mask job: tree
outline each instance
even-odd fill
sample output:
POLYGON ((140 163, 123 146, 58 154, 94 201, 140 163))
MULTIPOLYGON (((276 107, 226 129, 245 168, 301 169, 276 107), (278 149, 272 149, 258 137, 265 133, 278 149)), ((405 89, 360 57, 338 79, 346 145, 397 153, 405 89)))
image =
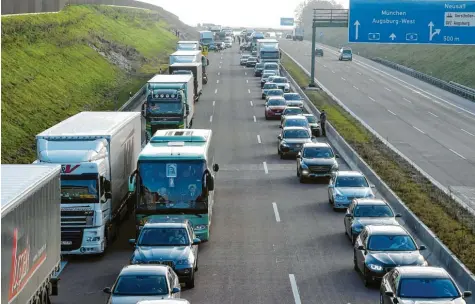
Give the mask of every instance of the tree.
POLYGON ((312 33, 313 13, 313 9, 343 9, 343 6, 339 4, 334 0, 305 0, 296 7, 295 11, 297 24, 299 24, 304 27, 305 33, 312 33))

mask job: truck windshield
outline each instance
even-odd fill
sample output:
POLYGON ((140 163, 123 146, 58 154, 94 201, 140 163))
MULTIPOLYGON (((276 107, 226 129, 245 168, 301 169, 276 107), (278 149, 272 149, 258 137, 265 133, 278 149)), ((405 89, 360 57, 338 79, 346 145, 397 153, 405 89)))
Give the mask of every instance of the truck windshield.
POLYGON ((264 59, 279 59, 280 56, 278 51, 261 51, 260 57, 264 59))
POLYGON ((206 199, 202 191, 202 186, 203 174, 206 169, 206 163, 202 160, 176 161, 171 160, 169 161, 154 161, 140 162, 138 167, 141 182, 140 191, 140 197, 137 208, 138 212, 144 210, 169 212, 172 209, 203 209, 207 210, 206 199))
POLYGON ((61 180, 61 203, 93 203, 97 202, 99 197, 98 188, 97 175, 92 174, 87 176, 82 176, 62 175, 61 180))
POLYGON ((202 43, 207 44, 211 43, 213 40, 212 38, 202 38, 201 41, 202 43))
POLYGON ((181 113, 183 108, 183 104, 182 102, 178 100, 179 101, 171 101, 157 102, 149 101, 147 104, 149 108, 149 112, 152 113, 159 114, 163 114, 172 113, 177 114, 181 113))
POLYGON ((170 59, 172 63, 189 63, 194 61, 196 56, 181 56, 175 55, 177 56, 171 56, 170 59))

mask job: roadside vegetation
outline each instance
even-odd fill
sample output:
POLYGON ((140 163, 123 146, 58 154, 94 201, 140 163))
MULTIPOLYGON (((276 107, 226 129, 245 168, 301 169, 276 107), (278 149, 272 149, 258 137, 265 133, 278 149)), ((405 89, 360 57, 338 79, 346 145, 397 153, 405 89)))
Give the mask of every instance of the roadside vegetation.
MULTIPOLYGON (((392 61, 446 81, 454 81, 469 87, 475 88, 475 46, 447 46, 425 45, 394 45, 372 44, 362 44, 348 43, 348 28, 335 28, 323 27, 316 29, 316 41, 322 43, 335 47, 349 46, 353 49, 354 53, 369 58, 380 57, 384 59, 392 61), (321 32, 324 36, 319 36, 321 32)), ((304 4, 299 5, 296 11, 299 20, 303 21, 305 32, 305 39, 311 41, 312 29, 311 27, 312 21, 313 8, 343 8, 339 4, 331 0, 309 0, 304 4)))
POLYGON ((141 9, 103 6, 69 6, 57 14, 50 14, 2 17, 2 54, 1 58, 2 78, 2 110, 1 133, 2 137, 1 158, 2 163, 31 163, 35 158, 35 148, 34 136, 40 132, 68 117, 85 110, 114 110, 121 106, 129 97, 131 91, 133 95, 151 76, 167 66, 169 53, 173 52, 177 38, 174 32, 179 27, 189 38, 198 34, 182 24, 175 16, 166 12, 141 9))
MULTIPOLYGON (((306 94, 315 106, 320 110, 324 109, 327 113, 329 122, 333 125, 340 134, 373 169, 396 194, 402 199, 408 208, 422 220, 440 239, 471 271, 475 273, 475 222, 473 218, 469 218, 464 210, 460 207, 444 193, 440 191, 401 158, 388 148, 369 132, 357 121, 326 94, 322 91, 307 91, 306 94)), ((282 63, 285 68, 300 86, 308 86, 308 76, 287 56, 282 54, 282 63)))

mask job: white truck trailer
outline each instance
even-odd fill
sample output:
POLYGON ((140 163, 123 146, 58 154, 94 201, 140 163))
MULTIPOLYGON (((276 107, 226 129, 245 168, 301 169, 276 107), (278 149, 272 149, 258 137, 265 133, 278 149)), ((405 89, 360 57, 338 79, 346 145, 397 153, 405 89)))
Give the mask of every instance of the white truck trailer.
POLYGON ((59 270, 61 257, 60 252, 61 241, 60 226, 60 178, 61 166, 57 165, 40 166, 32 165, 1 165, 1 297, 1 304, 50 304, 49 295, 57 295, 57 282, 54 278, 55 273, 59 270))
POLYGON ((36 164, 49 163, 62 165, 61 180, 61 253, 66 254, 80 255, 87 254, 103 254, 111 240, 115 238, 119 224, 126 216, 133 212, 134 204, 128 198, 128 178, 134 170, 136 160, 141 150, 141 117, 139 112, 81 112, 36 135, 37 155, 36 164))
POLYGON ((194 79, 194 96, 196 103, 198 100, 202 93, 203 87, 203 78, 204 76, 203 71, 203 67, 201 62, 196 62, 192 63, 175 63, 169 66, 169 74, 173 75, 174 74, 186 74, 191 71, 193 75, 194 79))

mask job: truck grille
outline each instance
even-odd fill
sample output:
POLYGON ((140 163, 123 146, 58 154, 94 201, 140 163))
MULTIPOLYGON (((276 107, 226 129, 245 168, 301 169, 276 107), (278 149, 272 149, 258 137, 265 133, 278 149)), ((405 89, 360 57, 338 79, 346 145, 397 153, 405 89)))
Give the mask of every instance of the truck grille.
POLYGON ((153 264, 166 265, 173 268, 174 266, 172 261, 163 261, 155 260, 152 260, 148 261, 148 264, 153 264))
POLYGON ((93 211, 62 211, 61 214, 61 227, 86 227, 92 225, 93 219, 93 211))
POLYGON ((61 251, 70 251, 78 249, 81 247, 83 236, 83 229, 65 228, 61 227, 61 251), (68 244, 64 243, 68 241, 68 244))
POLYGON ((313 165, 308 167, 311 172, 318 173, 326 173, 330 171, 331 170, 331 166, 325 165, 313 165))

